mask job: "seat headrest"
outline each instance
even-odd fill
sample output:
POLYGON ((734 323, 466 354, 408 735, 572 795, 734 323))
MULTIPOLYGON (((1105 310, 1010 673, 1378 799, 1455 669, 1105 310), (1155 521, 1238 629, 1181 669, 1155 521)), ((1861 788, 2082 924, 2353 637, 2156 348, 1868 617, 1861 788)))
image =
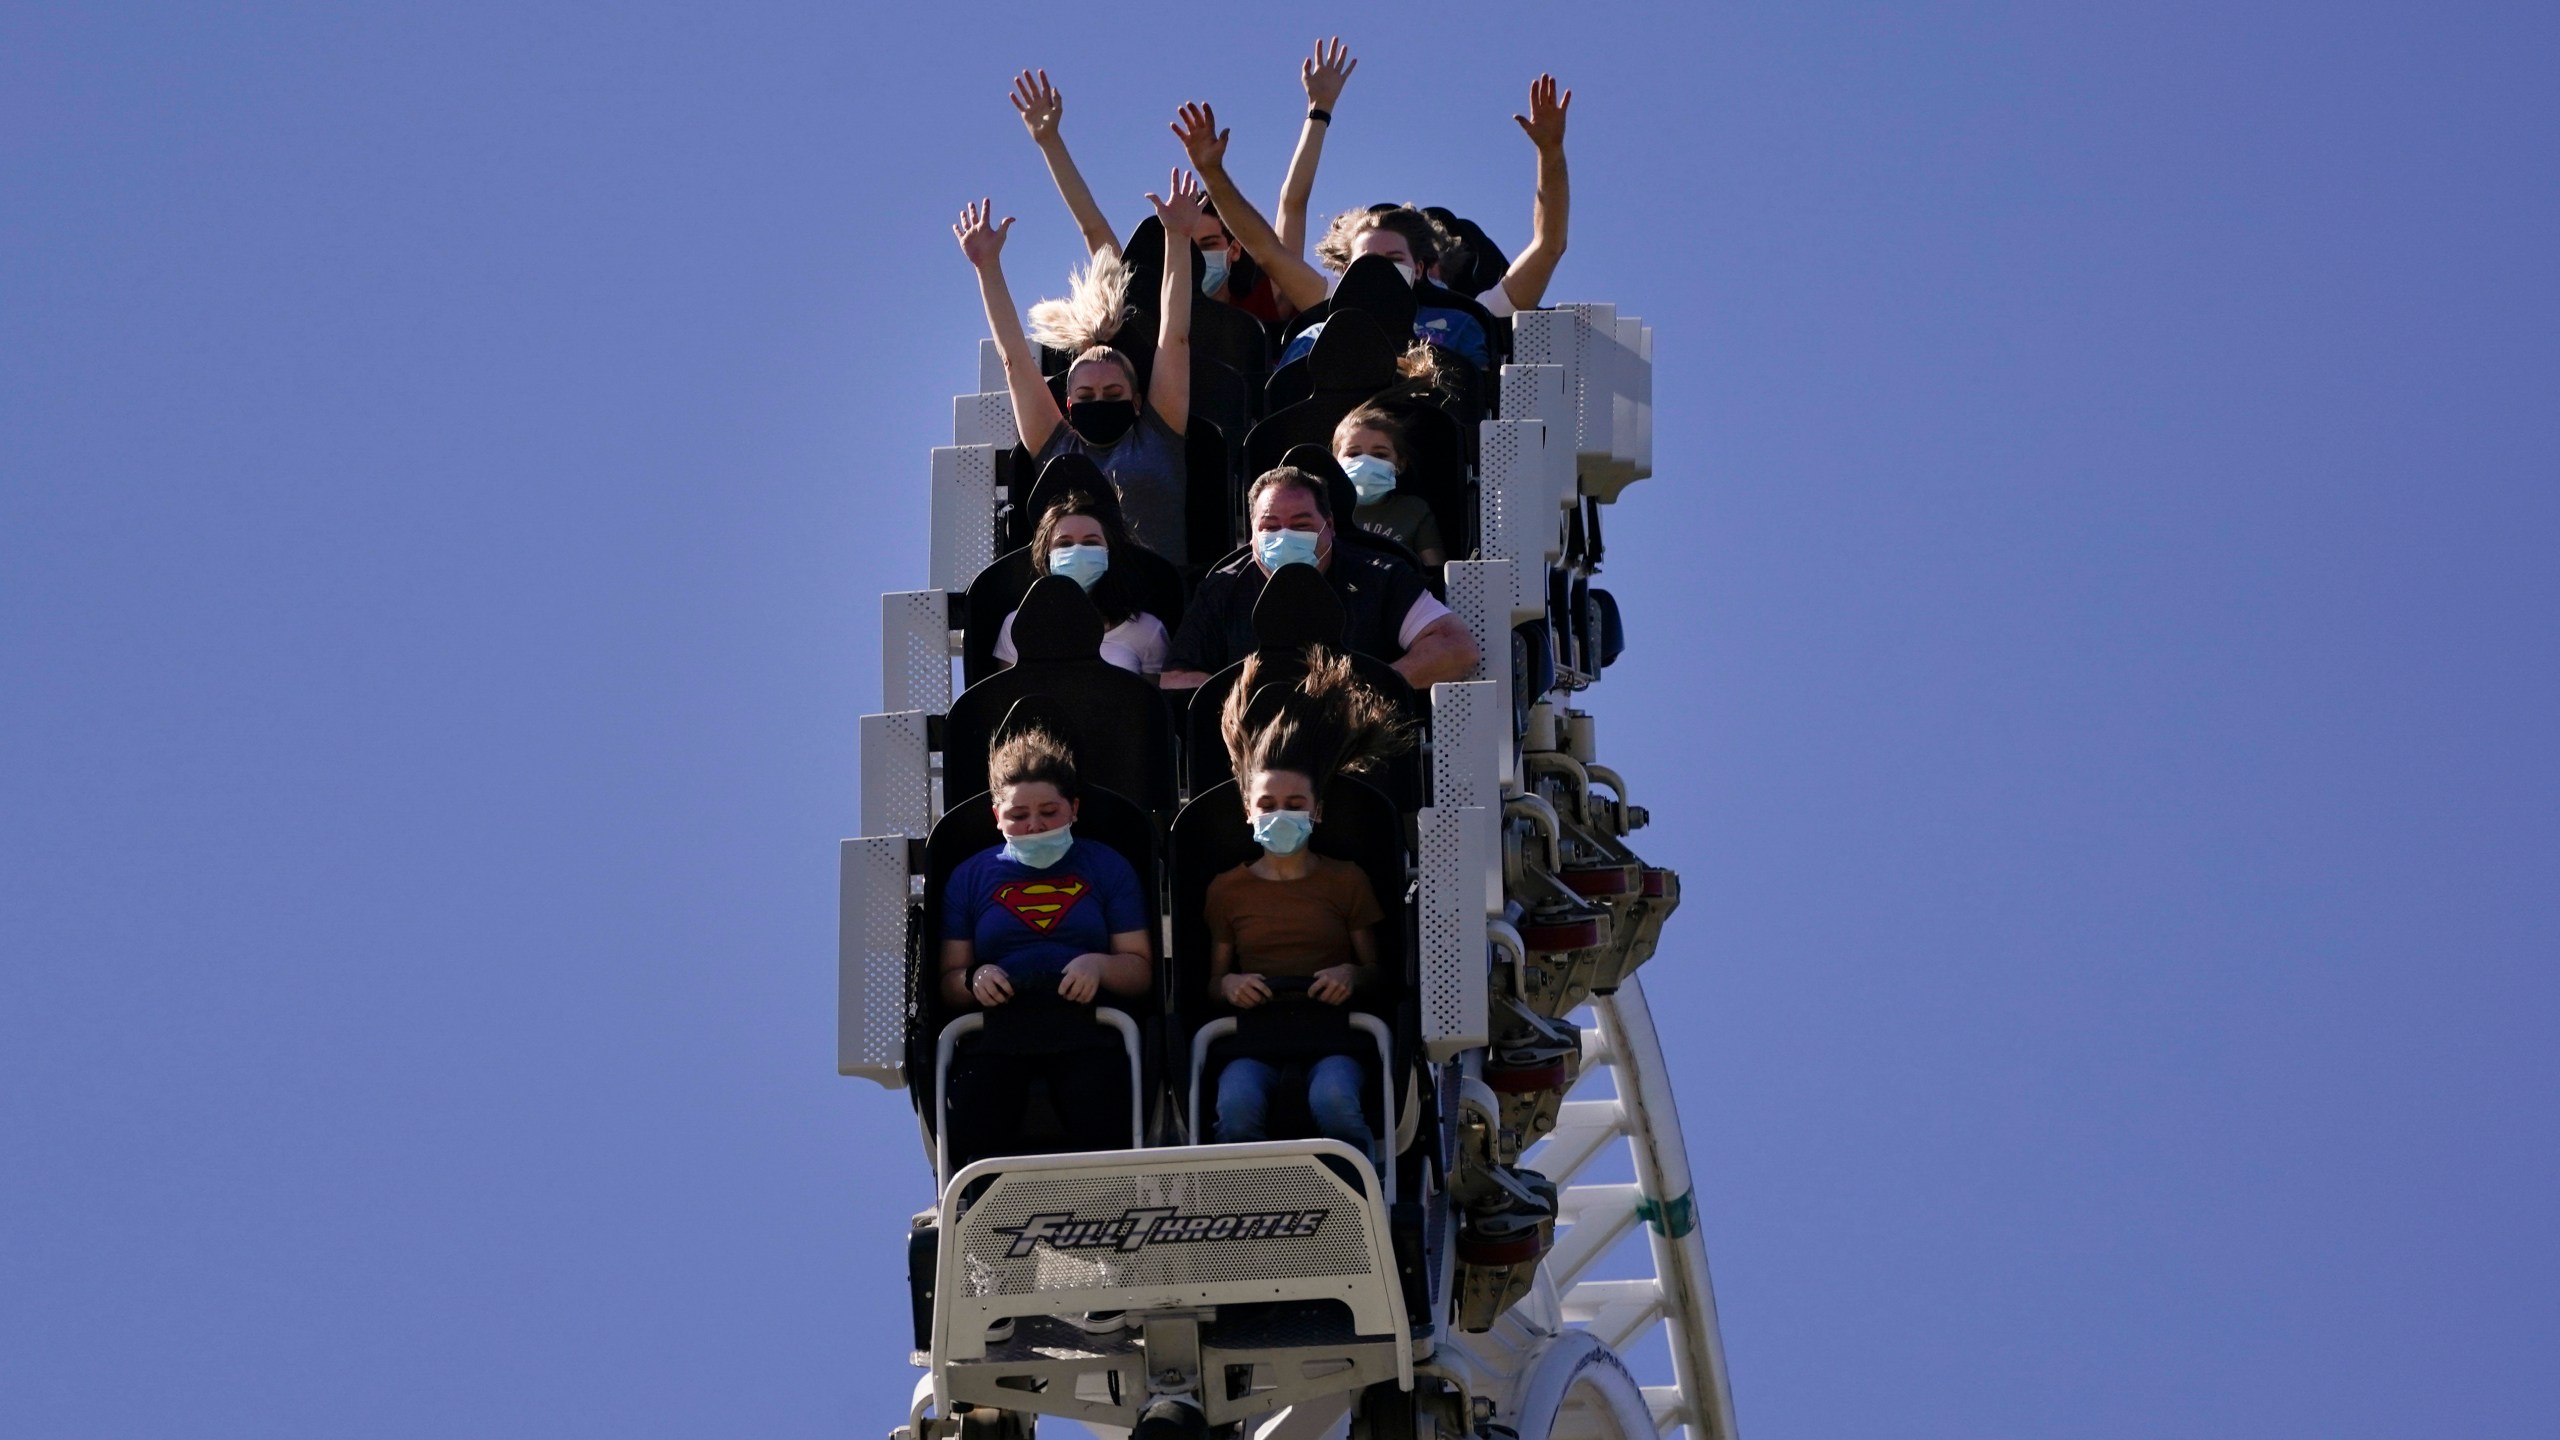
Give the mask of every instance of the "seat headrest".
MULTIPOLYGON (((1400 376, 1395 363, 1403 347, 1377 319, 1363 311, 1335 309, 1322 323, 1322 329, 1306 357, 1313 391, 1348 391, 1367 395, 1396 382, 1400 376)), ((1409 321, 1407 327, 1396 334, 1411 335, 1409 321)))
POLYGON ((1044 731, 1067 748, 1071 758, 1077 758, 1081 769, 1081 758, 1076 756, 1076 729, 1073 716, 1061 703, 1048 696, 1034 694, 1018 698, 988 737, 988 748, 990 753, 1017 735, 1032 730, 1044 731))
POLYGON ((1014 619, 1013 640, 1022 663, 1097 658, 1105 628, 1102 617, 1079 584, 1066 576, 1050 575, 1038 579, 1025 594, 1014 619))
POLYGON ((1328 446, 1301 442, 1289 448, 1282 457, 1281 466, 1298 469, 1317 478, 1326 485, 1328 503, 1337 522, 1337 532, 1349 528, 1341 522, 1358 507, 1357 492, 1328 446))
POLYGON ((1297 653, 1311 643, 1342 649, 1348 620, 1346 608, 1330 582, 1313 565, 1286 565, 1269 578, 1252 611, 1252 621, 1257 650, 1297 653))
POLYGON ((1026 499, 1026 526, 1035 527, 1050 505, 1071 492, 1086 495, 1113 511, 1113 520, 1125 526, 1118 489, 1088 455, 1069 452, 1056 455, 1043 466, 1026 499))
POLYGON ((1393 336, 1411 335, 1418 305, 1415 289, 1387 257, 1369 254, 1354 261, 1345 271, 1333 295, 1329 315, 1337 317, 1347 312, 1360 312, 1377 321, 1384 333, 1393 336))
POLYGON ((1460 217, 1442 206, 1425 207, 1424 213, 1438 223, 1454 242, 1443 250, 1438 266, 1440 285, 1470 299, 1481 295, 1504 277, 1510 265, 1507 257, 1476 222, 1460 217))

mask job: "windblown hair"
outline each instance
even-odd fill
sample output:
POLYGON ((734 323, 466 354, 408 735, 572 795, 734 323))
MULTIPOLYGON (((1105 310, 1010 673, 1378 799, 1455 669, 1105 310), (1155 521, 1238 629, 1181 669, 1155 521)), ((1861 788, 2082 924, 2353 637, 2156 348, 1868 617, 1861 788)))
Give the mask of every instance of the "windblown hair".
POLYGON ((1378 229, 1391 230, 1407 239, 1416 264, 1426 271, 1439 259, 1452 240, 1421 208, 1411 206, 1382 206, 1342 213, 1334 217, 1314 249, 1323 267, 1338 272, 1348 269, 1354 258, 1354 248, 1361 236, 1378 229))
POLYGON ((1248 515, 1264 494, 1277 489, 1296 489, 1308 495, 1320 515, 1328 520, 1334 519, 1326 481, 1295 467, 1281 466, 1264 472, 1249 487, 1245 500, 1248 515))
POLYGON ((1093 518, 1100 526, 1113 561, 1087 593, 1109 629, 1129 620, 1137 611, 1136 599, 1120 564, 1135 546, 1118 506, 1086 492, 1071 490, 1049 505, 1040 519, 1031 543, 1034 579, 1048 574, 1048 558, 1059 521, 1073 515, 1093 518))
POLYGON ((1075 760, 1065 744, 1045 729, 1035 727, 1019 731, 997 745, 989 758, 988 787, 992 795, 1014 785, 1041 782, 1051 783, 1068 802, 1080 800, 1080 785, 1075 760))
MULTIPOLYGON (((1410 457, 1406 429, 1402 421, 1391 413, 1372 404, 1363 404, 1350 412, 1337 424, 1332 437, 1334 452, 1339 456, 1342 447, 1356 431, 1375 430, 1386 436, 1394 452, 1394 463, 1400 473, 1409 467, 1410 457)), ((1429 349, 1426 344, 1416 348, 1429 349)))
POLYGON ((1410 746, 1412 736, 1393 702, 1354 676, 1348 655, 1309 645, 1301 657, 1274 661, 1259 652, 1248 656, 1221 710, 1221 733, 1238 780, 1272 770, 1305 774, 1319 795, 1337 773, 1367 773, 1410 746), (1284 686, 1276 704, 1257 704, 1257 693, 1284 686))
POLYGON ((1071 273, 1069 296, 1063 299, 1045 299, 1033 304, 1028 313, 1029 335, 1035 342, 1051 349, 1087 358, 1081 353, 1103 345, 1117 334, 1122 324, 1135 312, 1128 299, 1131 275, 1124 258, 1115 250, 1097 250, 1084 268, 1071 273))

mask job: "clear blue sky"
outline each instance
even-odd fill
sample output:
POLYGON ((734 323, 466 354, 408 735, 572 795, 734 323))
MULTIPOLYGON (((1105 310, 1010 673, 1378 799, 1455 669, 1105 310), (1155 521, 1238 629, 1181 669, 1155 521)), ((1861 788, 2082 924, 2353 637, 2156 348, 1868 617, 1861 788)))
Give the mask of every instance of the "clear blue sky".
POLYGON ((926 454, 973 375, 976 299, 946 225, 982 192, 1015 215, 1018 289, 1053 292, 1074 240, 1002 95, 1013 66, 1049 65, 1092 180, 1125 225, 1177 154, 1162 125, 1184 97, 1218 101, 1252 189, 1277 183, 1306 41, 1338 27, 1361 55, 1316 201, 1442 200, 1522 242, 1531 157, 1507 118, 1541 67, 1574 86, 1575 238, 1555 295, 1618 301, 1658 327, 1659 476, 1631 492, 1609 537, 1634 644, 1600 702, 1606 739, 1692 897, 1649 977, 1671 1041, 1750 1436, 2400 1436, 2547 1432, 2560 1318, 2560 979, 2554 979, 2560 356, 2554 10, 2545 5, 2139 5, 1447 7, 1258 24, 1212 8, 720 6, 13 7, 0 22, 0 1414, 9 1436, 878 1436, 905 1401, 901 1231, 927 1187, 905 1100, 831 1074, 834 841, 857 824, 855 716, 879 705, 876 592, 923 582, 926 454))

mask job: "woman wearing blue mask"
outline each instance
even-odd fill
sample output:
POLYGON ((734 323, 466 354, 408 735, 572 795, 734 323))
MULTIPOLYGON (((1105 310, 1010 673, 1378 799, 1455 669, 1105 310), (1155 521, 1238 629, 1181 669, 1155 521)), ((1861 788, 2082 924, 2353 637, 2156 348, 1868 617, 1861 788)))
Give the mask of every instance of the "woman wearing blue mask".
MULTIPOLYGON (((1365 871, 1347 862, 1317 855, 1308 846, 1322 815, 1321 794, 1335 773, 1373 768, 1408 742, 1391 703, 1354 679, 1347 657, 1317 650, 1276 715, 1257 725, 1248 716, 1270 678, 1259 655, 1248 661, 1222 712, 1222 728, 1260 856, 1212 880, 1204 910, 1211 938, 1210 984, 1215 997, 1239 1011, 1272 1003, 1276 979, 1303 982, 1305 998, 1318 1004, 1342 1007, 1372 988, 1379 974, 1375 926, 1385 917, 1365 871)), ((1219 1074, 1216 1099, 1216 1140, 1236 1143, 1270 1138, 1266 1120, 1275 1087, 1302 1084, 1318 1131, 1381 1161, 1362 1102, 1368 1091, 1361 1056, 1344 1052, 1284 1063, 1251 1057, 1233 1058, 1219 1074)))
POLYGON ((1398 493, 1397 486, 1406 464, 1403 426, 1391 413, 1365 404, 1343 418, 1333 435, 1333 453, 1358 494, 1359 504, 1352 518, 1363 530, 1390 538, 1405 546, 1426 566, 1440 566, 1447 559, 1441 533, 1431 506, 1415 494, 1398 493))
MULTIPOLYGON (((1090 495, 1070 492, 1048 507, 1035 532, 1030 551, 1042 573, 1074 578, 1085 590, 1107 625, 1100 651, 1102 659, 1154 681, 1164 668, 1170 638, 1166 626, 1157 615, 1138 609, 1123 576, 1111 568, 1111 556, 1132 544, 1114 510, 1090 495)), ((995 659, 1009 666, 1019 658, 1012 639, 1013 612, 1005 615, 993 648, 995 659)))
MULTIPOLYGON (((1081 792, 1073 759, 1062 744, 1044 731, 1030 730, 1006 740, 989 759, 989 793, 1003 842, 957 865, 944 887, 939 990, 943 1004, 957 1010, 1027 1003, 1090 1004, 1105 996, 1142 996, 1155 983, 1145 890, 1129 861, 1108 846, 1073 833, 1081 792)), ((1129 1083, 1125 1053, 1109 1031, 1097 1029, 1096 1045, 1049 1054, 1004 1054, 979 1044, 955 1061, 948 1080, 954 1163, 1013 1151, 1032 1079, 1047 1078, 1055 1106, 1079 1149, 1116 1149, 1128 1145, 1129 1083)))

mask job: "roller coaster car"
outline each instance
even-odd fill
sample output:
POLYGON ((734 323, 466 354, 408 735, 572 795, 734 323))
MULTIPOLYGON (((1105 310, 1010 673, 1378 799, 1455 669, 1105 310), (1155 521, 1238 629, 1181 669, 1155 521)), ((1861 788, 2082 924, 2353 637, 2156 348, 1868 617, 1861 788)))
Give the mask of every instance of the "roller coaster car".
MULTIPOLYGON (((1184 433, 1185 466, 1186 546, 1193 557, 1215 555, 1231 544, 1236 527, 1229 476, 1239 447, 1231 447, 1227 432, 1207 416, 1194 415, 1184 433)), ((1039 480, 1062 461, 1074 458, 1091 467, 1092 461, 1082 456, 1057 455, 1037 466, 1027 450, 1017 443, 1004 451, 997 467, 1003 483, 1003 508, 997 528, 997 549, 1006 551, 1029 544, 1044 504, 1034 501, 1039 480)))

